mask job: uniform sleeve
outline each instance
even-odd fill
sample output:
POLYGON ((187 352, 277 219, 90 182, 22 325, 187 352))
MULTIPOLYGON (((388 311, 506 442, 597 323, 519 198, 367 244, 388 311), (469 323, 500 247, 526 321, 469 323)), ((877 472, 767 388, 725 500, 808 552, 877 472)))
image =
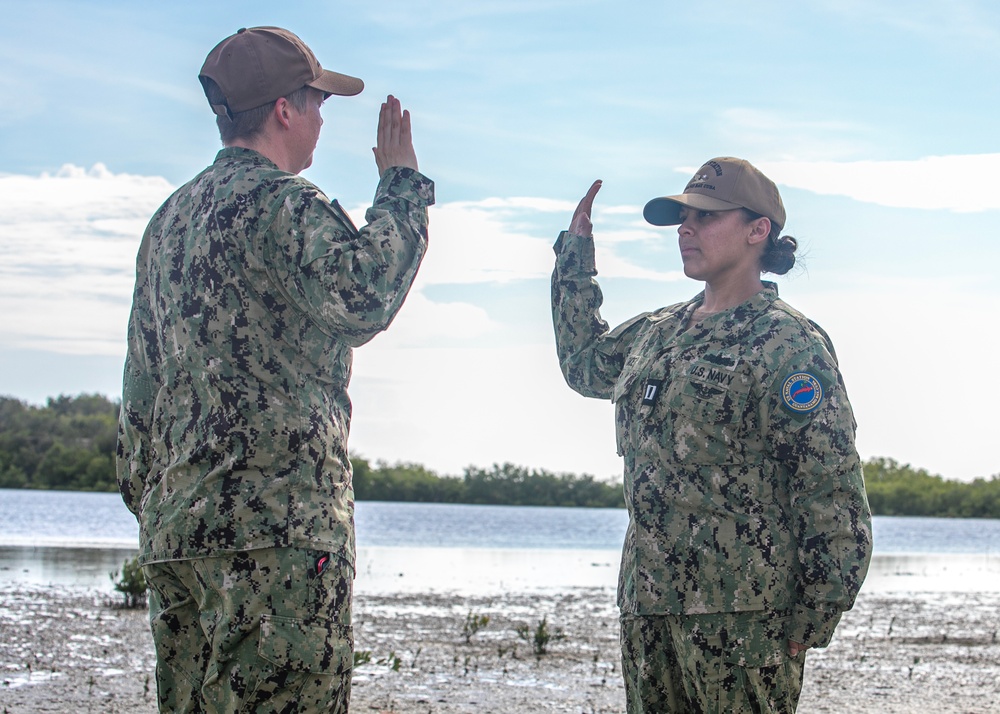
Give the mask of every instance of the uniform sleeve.
POLYGON ((386 171, 379 184, 373 205, 366 213, 366 225, 358 231, 343 210, 311 185, 301 186, 285 196, 259 251, 271 279, 287 301, 312 317, 323 330, 355 347, 365 343, 388 326, 402 305, 415 277, 427 247, 428 206, 434 203, 434 183, 415 170, 395 167, 386 171))
POLYGON ((557 350, 561 370, 569 386, 584 396, 607 399, 611 397, 614 385, 623 369, 626 355, 645 315, 638 316, 611 331, 599 312, 604 299, 600 287, 593 278, 597 273, 595 262, 593 239, 564 231, 559 236, 554 247, 556 260, 551 282, 551 303, 557 350))
POLYGON ((143 318, 147 316, 148 296, 147 282, 139 282, 136 287, 128 330, 128 344, 123 377, 122 402, 120 407, 116 453, 116 470, 119 490, 126 505, 132 513, 138 516, 147 480, 153 468, 153 452, 151 438, 151 425, 159 384, 158 378, 149 368, 150 358, 147 352, 147 346, 155 347, 157 341, 155 332, 147 328, 149 321, 143 318))
POLYGON ((843 612, 851 608, 867 572, 872 550, 871 517, 864 486, 861 464, 855 446, 855 420, 832 350, 816 347, 792 357, 777 371, 768 396, 771 423, 769 448, 789 473, 790 507, 798 550, 799 578, 796 601, 787 633, 788 639, 810 647, 827 647, 843 612))

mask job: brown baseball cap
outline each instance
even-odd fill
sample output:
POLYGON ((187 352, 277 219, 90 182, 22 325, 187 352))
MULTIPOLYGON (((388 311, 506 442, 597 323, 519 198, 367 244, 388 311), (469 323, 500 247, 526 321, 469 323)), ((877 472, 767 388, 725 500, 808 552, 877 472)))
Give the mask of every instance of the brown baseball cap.
POLYGON ((242 29, 218 44, 209 54, 199 74, 203 87, 205 78, 211 79, 218 85, 226 99, 226 104, 212 104, 213 111, 220 115, 238 113, 270 103, 305 86, 313 87, 328 94, 351 96, 360 93, 365 85, 361 79, 323 69, 313 53, 303 41, 290 31, 276 27, 263 26, 242 29))
POLYGON ((681 224, 679 213, 682 207, 690 207, 698 210, 719 211, 744 208, 769 218, 779 229, 784 226, 786 218, 785 210, 776 185, 748 161, 731 157, 717 157, 705 163, 688 183, 681 195, 660 197, 650 200, 643 209, 644 218, 651 224, 665 226, 681 224))

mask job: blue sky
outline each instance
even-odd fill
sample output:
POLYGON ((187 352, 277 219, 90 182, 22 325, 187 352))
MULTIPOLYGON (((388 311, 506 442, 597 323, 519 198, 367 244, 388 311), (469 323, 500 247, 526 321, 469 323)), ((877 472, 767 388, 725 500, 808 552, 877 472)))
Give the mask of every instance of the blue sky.
POLYGON ((392 329, 355 354, 353 451, 370 458, 421 463, 444 474, 501 461, 610 478, 619 474, 610 405, 576 396, 563 384, 555 358, 548 304, 551 244, 593 178, 605 180, 595 211, 598 263, 609 322, 691 297, 701 287, 681 275, 675 231, 644 225, 640 207, 651 197, 680 191, 692 171, 713 155, 747 157, 778 182, 790 217, 785 230, 801 240, 803 265, 777 280, 783 298, 824 326, 835 342, 859 424, 858 445, 863 457, 888 456, 958 480, 1000 474, 996 437, 1000 239, 1000 131, 1000 9, 994 2, 813 2, 705 3, 548 1, 326 2, 4 2, 0 39, 0 380, 0 393, 42 404, 49 395, 99 392, 118 398, 135 253, 147 217, 170 192, 210 162, 220 144, 196 75, 209 49, 240 27, 274 23, 299 33, 326 67, 364 78, 363 95, 326 102, 323 134, 308 177, 360 219, 378 180, 371 153, 378 105, 392 91, 412 112, 420 167, 437 182, 438 205, 431 212, 431 248, 413 292, 392 329))

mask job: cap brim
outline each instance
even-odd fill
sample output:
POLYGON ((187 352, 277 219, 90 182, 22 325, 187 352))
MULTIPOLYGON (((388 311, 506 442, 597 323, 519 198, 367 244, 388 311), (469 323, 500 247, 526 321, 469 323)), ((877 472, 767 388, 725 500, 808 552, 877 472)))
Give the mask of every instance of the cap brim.
POLYGON ((325 93, 341 96, 351 96, 359 94, 364 89, 364 83, 361 79, 327 70, 323 70, 321 75, 316 79, 306 84, 325 93))
POLYGON ((655 198, 649 201, 643 209, 643 216, 650 224, 662 226, 676 225, 681 223, 679 214, 682 207, 689 207, 698 210, 720 211, 741 208, 739 205, 697 193, 687 193, 680 195, 655 198))

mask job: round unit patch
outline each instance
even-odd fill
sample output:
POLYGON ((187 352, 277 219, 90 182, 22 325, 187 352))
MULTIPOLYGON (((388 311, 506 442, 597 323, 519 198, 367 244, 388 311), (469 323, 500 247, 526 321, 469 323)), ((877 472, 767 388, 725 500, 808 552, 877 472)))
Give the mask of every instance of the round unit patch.
POLYGON ((801 414, 810 412, 817 408, 823 399, 823 389, 819 380, 811 374, 803 372, 797 372, 787 377, 782 386, 782 397, 784 404, 790 411, 801 414))

